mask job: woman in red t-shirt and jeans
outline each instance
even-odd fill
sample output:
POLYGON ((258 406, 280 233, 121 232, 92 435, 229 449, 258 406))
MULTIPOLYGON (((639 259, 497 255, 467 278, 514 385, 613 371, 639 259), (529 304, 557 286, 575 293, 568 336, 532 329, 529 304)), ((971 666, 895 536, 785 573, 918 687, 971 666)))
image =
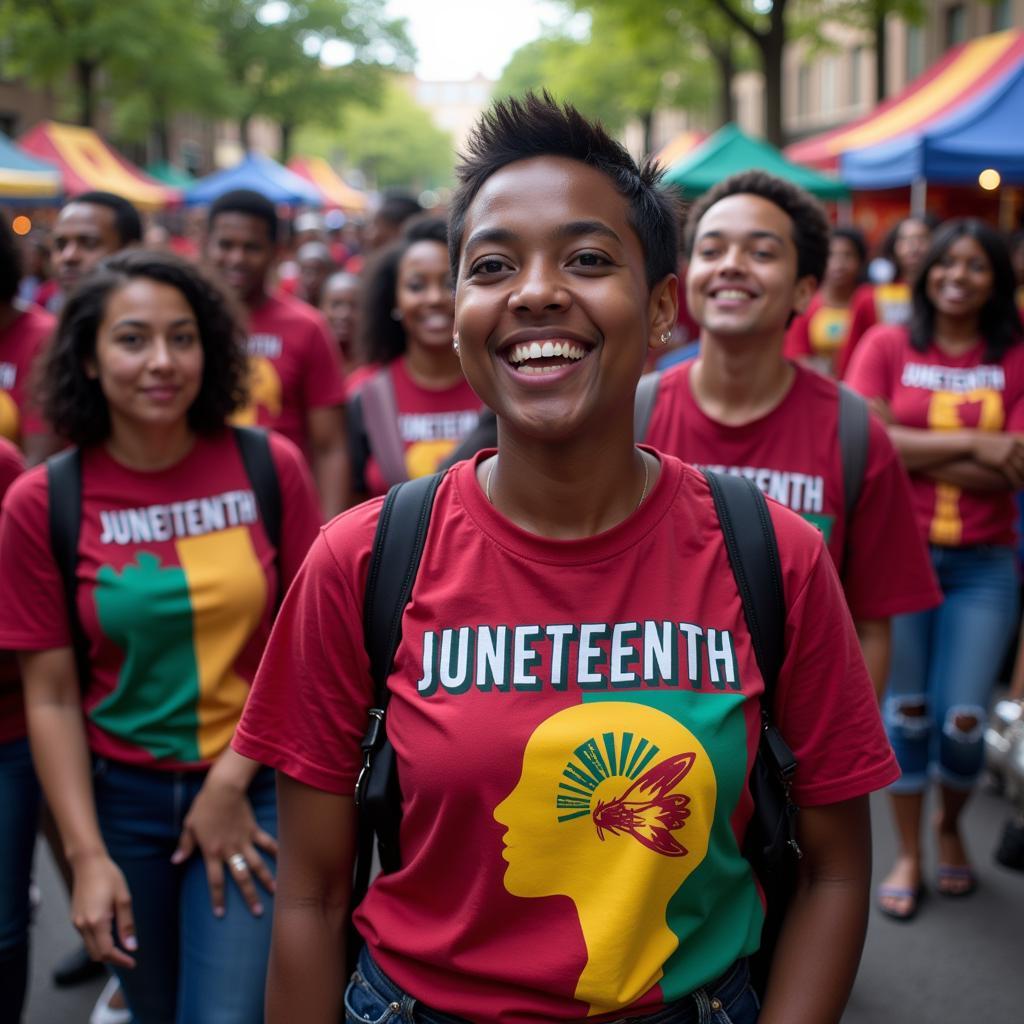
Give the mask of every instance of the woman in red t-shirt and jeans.
POLYGON ((962 812, 983 765, 983 730, 991 693, 1018 615, 1014 491, 1024 487, 1024 349, 1020 318, 1014 305, 1012 268, 1003 238, 979 220, 955 220, 938 230, 913 289, 913 313, 909 328, 878 325, 866 334, 850 366, 849 383, 871 400, 890 425, 890 435, 910 474, 919 526, 928 541, 945 602, 938 608, 893 619, 892 658, 885 709, 888 732, 904 774, 890 789, 900 843, 899 858, 878 892, 880 908, 891 917, 908 920, 915 913, 922 889, 921 819, 925 792, 933 775, 939 783, 937 891, 948 896, 966 896, 977 884, 959 830, 962 812))
POLYGON ((399 241, 382 253, 364 272, 364 307, 362 317, 362 355, 375 369, 363 377, 349 402, 349 435, 353 480, 353 503, 385 493, 392 484, 434 472, 476 424, 482 404, 467 382, 452 346, 454 297, 446 244, 446 225, 442 218, 424 217, 409 223, 399 241))
MULTIPOLYGON (((854 976, 866 922, 871 847, 866 794, 897 775, 835 571, 817 530, 773 503, 787 606, 787 652, 772 705, 799 762, 793 789, 800 804, 801 880, 775 954, 763 1011, 748 981, 747 956, 759 946, 764 911, 750 865, 740 853, 753 806, 747 778, 758 741, 761 681, 707 482, 695 469, 633 442, 633 396, 648 354, 669 340, 676 321, 676 211, 653 166, 642 169, 601 128, 544 97, 497 104, 474 134, 451 207, 450 252, 456 286, 455 346, 469 381, 498 418, 498 447, 455 465, 440 482, 390 678, 387 723, 402 789, 401 867, 374 880, 354 919, 366 942, 347 990, 341 972, 355 835, 353 789, 372 689, 361 612, 380 500, 349 510, 322 530, 284 603, 234 741, 239 751, 278 768, 282 844, 267 1004, 268 1024, 333 1024, 338 1020, 446 1023, 601 1020, 810 1024, 839 1020, 854 976)), ((780 275, 797 275, 796 244, 786 230, 757 244, 780 275)), ((744 300, 722 295, 731 316, 744 300)))
POLYGON ((19 651, 33 758, 73 870, 72 917, 91 954, 116 970, 136 1024, 260 1024, 273 884, 268 856, 275 853, 276 814, 274 776, 228 748, 276 608, 278 592, 291 581, 319 524, 317 498, 302 456, 293 443, 273 434, 266 438, 280 496, 280 542, 275 548, 228 417, 244 400, 244 335, 226 297, 193 266, 169 254, 135 251, 113 257, 81 284, 65 304, 45 371, 46 411, 57 432, 79 447, 81 520, 75 559, 75 605, 83 639, 78 651, 85 677, 76 670, 75 633, 49 531, 49 466, 24 473, 8 491, 0 533, 0 648, 19 651))

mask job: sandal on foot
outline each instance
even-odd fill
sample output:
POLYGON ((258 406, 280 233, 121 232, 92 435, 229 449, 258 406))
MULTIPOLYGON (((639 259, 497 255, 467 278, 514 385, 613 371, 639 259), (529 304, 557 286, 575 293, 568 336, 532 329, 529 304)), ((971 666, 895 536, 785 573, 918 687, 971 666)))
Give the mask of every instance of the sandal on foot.
POLYGON ((918 912, 919 906, 924 894, 923 886, 909 887, 882 884, 877 889, 877 906, 880 912, 891 919, 904 922, 912 920, 918 912), (902 911, 886 905, 886 900, 893 900, 906 901, 906 908, 902 911))
POLYGON ((973 868, 968 865, 956 865, 940 864, 937 870, 936 889, 941 895, 951 898, 960 898, 968 896, 974 893, 978 886, 978 880, 973 868))

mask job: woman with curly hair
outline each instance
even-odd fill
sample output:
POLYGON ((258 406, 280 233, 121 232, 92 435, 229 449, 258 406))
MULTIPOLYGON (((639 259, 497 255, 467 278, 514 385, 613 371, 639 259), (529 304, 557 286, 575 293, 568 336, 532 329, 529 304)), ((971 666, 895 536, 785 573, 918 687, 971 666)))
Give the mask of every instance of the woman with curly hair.
POLYGON ((850 366, 849 383, 869 399, 888 422, 890 436, 911 477, 919 530, 930 545, 932 561, 943 593, 943 604, 934 610, 894 617, 885 720, 903 775, 890 789, 900 848, 896 862, 879 889, 879 908, 889 916, 905 921, 915 914, 923 890, 921 828, 925 795, 932 780, 938 781, 939 809, 935 822, 938 849, 937 892, 952 897, 968 896, 978 884, 959 828, 963 811, 983 766, 983 731, 992 690, 1018 616, 1014 491, 1024 488, 1024 350, 1021 321, 1014 304, 1012 267, 1004 240, 992 229, 978 220, 952 220, 938 230, 913 287, 913 313, 908 328, 879 325, 867 333, 850 366))
POLYGON ((84 282, 65 305, 44 373, 45 411, 57 431, 77 447, 22 476, 8 493, 0 538, 0 646, 20 653, 30 739, 37 770, 73 869, 72 917, 91 954, 116 970, 137 1023, 260 1022, 274 880, 266 857, 276 854, 274 776, 227 749, 282 593, 295 573, 319 524, 316 495, 301 453, 284 437, 229 429, 226 418, 244 401, 244 334, 227 298, 196 269, 172 255, 137 251, 113 257, 84 282), (276 478, 276 507, 249 469, 254 446, 276 478), (50 502, 70 463, 80 472, 69 500, 50 502), (77 538, 54 524, 77 501, 77 538))
POLYGON ((366 379, 348 407, 354 502, 385 493, 393 483, 434 472, 477 423, 482 403, 464 378, 457 352, 453 351, 454 315, 453 283, 448 259, 446 222, 439 218, 424 218, 409 225, 400 241, 386 251, 366 270, 363 355, 380 368, 366 379))

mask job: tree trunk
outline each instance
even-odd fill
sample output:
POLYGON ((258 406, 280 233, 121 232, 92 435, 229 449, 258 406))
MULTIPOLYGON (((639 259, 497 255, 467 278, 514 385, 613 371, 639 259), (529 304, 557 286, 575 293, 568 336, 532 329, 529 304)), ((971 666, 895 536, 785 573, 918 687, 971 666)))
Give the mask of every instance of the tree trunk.
POLYGON ((244 153, 248 155, 251 145, 251 135, 250 131, 251 115, 247 114, 240 116, 238 125, 239 129, 239 141, 244 153))
POLYGON ((887 57, 886 12, 882 0, 874 0, 874 5, 872 21, 872 29, 874 40, 875 62, 875 104, 881 103, 887 96, 887 57))
POLYGON ((287 163, 290 157, 293 143, 295 126, 295 122, 281 122, 279 127, 280 133, 280 162, 287 163))
POLYGON ((765 133, 768 141, 780 148, 785 144, 785 137, 783 113, 783 57, 785 46, 785 24, 782 16, 785 5, 781 0, 776 0, 773 6, 768 31, 760 35, 759 46, 765 83, 764 101, 765 117, 765 133))
POLYGON ((94 127, 95 109, 95 75, 97 66, 94 62, 86 60, 77 60, 75 66, 75 73, 78 87, 79 113, 79 123, 86 127, 94 127))
POLYGON ((646 157, 653 154, 653 136, 654 114, 653 110, 647 110, 640 114, 639 117, 643 132, 643 155, 646 157))
POLYGON ((736 71, 731 38, 716 42, 708 41, 709 50, 718 70, 718 81, 717 118, 719 127, 736 120, 736 106, 732 88, 734 75, 736 71))
POLYGON ((155 146, 157 162, 171 162, 170 127, 166 117, 160 115, 153 126, 153 139, 155 146))

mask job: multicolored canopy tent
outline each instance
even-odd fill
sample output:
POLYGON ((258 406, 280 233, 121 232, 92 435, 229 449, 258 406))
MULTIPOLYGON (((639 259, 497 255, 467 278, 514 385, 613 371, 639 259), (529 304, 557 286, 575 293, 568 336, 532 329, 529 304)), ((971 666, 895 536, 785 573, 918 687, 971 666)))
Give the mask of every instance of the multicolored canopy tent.
POLYGON ((679 161, 690 153, 708 137, 706 133, 694 130, 685 130, 668 141, 654 156, 655 161, 664 167, 668 168, 679 161))
POLYGON ((305 205, 319 207, 323 202, 320 192, 311 184, 282 165, 263 155, 256 153, 250 153, 235 166, 212 174, 199 180, 185 191, 185 203, 191 206, 202 206, 211 204, 224 193, 240 189, 256 191, 278 205, 299 206, 305 205))
POLYGON ((328 208, 339 208, 348 213, 363 213, 367 208, 368 200, 365 195, 346 183, 333 169, 327 161, 319 157, 296 157, 289 161, 287 168, 311 184, 321 193, 323 205, 328 208))
POLYGON ((57 168, 28 154, 10 140, 7 136, 0 133, 0 202, 11 204, 42 204, 58 200, 61 194, 61 176, 57 168))
POLYGON ((93 129, 47 121, 37 125, 19 139, 20 146, 30 153, 56 165, 60 173, 65 194, 72 196, 91 190, 101 190, 116 193, 143 210, 157 210, 181 201, 181 192, 154 180, 117 153, 93 129))
POLYGON ((186 189, 195 183, 195 177, 166 160, 147 166, 146 173, 158 181, 175 188, 186 189))
POLYGON ((788 161, 774 146, 746 135, 734 124, 727 124, 667 171, 664 182, 679 187, 687 198, 701 194, 729 175, 750 169, 759 169, 791 181, 822 199, 837 200, 846 198, 849 193, 845 185, 836 179, 788 161))
MULTIPOLYGON (((952 49, 937 63, 900 93, 878 106, 873 113, 850 124, 801 141, 788 147, 785 152, 789 158, 802 164, 820 169, 838 169, 843 156, 874 147, 907 145, 907 140, 960 123, 951 119, 958 117, 973 118, 967 111, 977 112, 1007 89, 1024 64, 1024 31, 1010 30, 976 39, 952 49)), ((1015 125, 1010 129, 1010 136, 1021 137, 1024 114, 1018 106, 1015 125)), ((849 181, 856 188, 882 188, 881 184, 864 185, 849 181)), ((898 184, 905 184, 914 179, 904 177, 898 184)), ((889 157, 883 153, 880 162, 884 164, 889 157)))

